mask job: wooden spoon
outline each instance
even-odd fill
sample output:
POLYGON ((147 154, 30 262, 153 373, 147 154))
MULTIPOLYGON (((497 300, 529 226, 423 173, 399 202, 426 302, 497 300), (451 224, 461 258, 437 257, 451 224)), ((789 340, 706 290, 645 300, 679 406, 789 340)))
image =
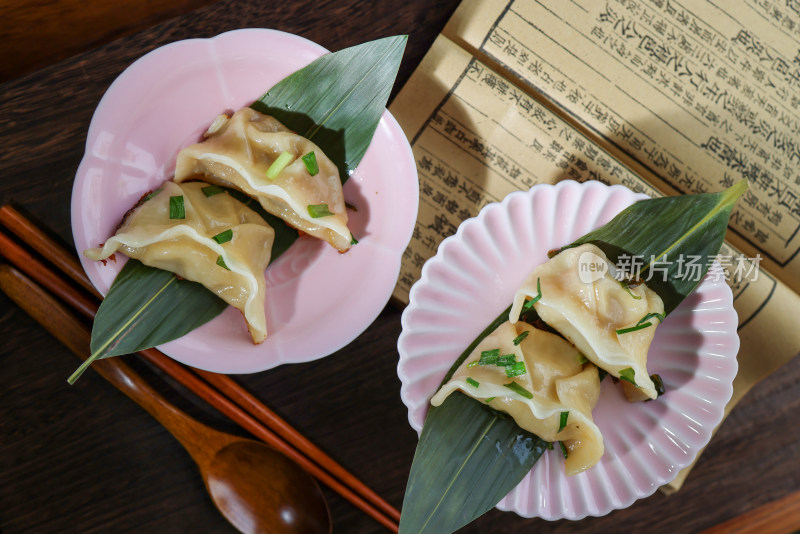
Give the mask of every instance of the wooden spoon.
MULTIPOLYGON (((152 388, 134 371, 117 357, 95 361, 92 368, 155 417, 186 449, 198 465, 207 489, 218 510, 240 531, 246 533, 305 534, 330 533, 332 528, 329 510, 317 482, 304 470, 282 454, 263 443, 220 432, 198 422, 171 404, 152 388)), ((12 267, 2 264, 0 268, 0 288, 15 302, 41 325, 83 360, 90 354, 90 333, 87 327, 59 302, 24 275, 12 267)))

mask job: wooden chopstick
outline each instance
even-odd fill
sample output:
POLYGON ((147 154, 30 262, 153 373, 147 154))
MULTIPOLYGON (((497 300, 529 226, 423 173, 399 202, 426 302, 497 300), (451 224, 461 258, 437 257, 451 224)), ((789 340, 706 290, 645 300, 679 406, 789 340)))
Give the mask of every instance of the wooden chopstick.
MULTIPOLYGON (((191 369, 210 383, 236 404, 310 458, 315 459, 329 472, 395 521, 399 522, 400 512, 322 451, 285 421, 227 376, 200 370, 191 369)), ((0 208, 0 222, 80 286, 87 289, 98 298, 102 298, 87 277, 77 258, 53 240, 20 213, 9 205, 5 205, 0 208)), ((31 268, 38 268, 37 276, 31 276, 52 293, 56 293, 71 306, 89 318, 93 317, 98 305, 68 284, 57 284, 51 271, 34 260, 33 256, 20 247, 16 247, 22 262, 31 268)), ((0 234, 0 248, 11 249, 13 245, 8 237, 0 234)), ((18 268, 25 269, 21 264, 16 264, 18 268)))
MULTIPOLYGON (((147 360, 254 435, 282 452, 307 469, 310 473, 357 507, 394 532, 398 531, 399 512, 336 462, 228 377, 202 371, 202 377, 221 385, 222 394, 192 373, 189 369, 152 348, 139 353, 147 360), (232 395, 234 402, 223 395, 232 395)), ((88 318, 92 318, 98 306, 96 301, 73 287, 9 237, 0 232, 0 253, 11 263, 88 318)), ((49 259, 66 274, 84 286, 85 275, 77 260, 16 211, 3 205, 0 209, 0 223, 13 222, 15 234, 29 244, 36 243, 36 250, 49 259)))
MULTIPOLYGON (((211 400, 219 411, 235 420, 244 428, 263 441, 299 464, 319 480, 379 521, 395 533, 397 528, 391 520, 380 514, 362 499, 304 456, 254 420, 237 412, 236 406, 198 377, 186 372, 186 377, 176 378, 186 387, 202 398, 211 400)), ((21 272, 6 264, 0 264, 0 289, 10 294, 27 290, 30 297, 35 299, 37 295, 49 295, 21 272)), ((174 377, 171 373, 182 368, 179 364, 153 349, 138 353, 174 377)), ((88 346, 89 331, 83 328, 66 333, 74 340, 78 339, 79 344, 88 346), (82 331, 87 338, 79 339, 82 331)), ((61 311, 66 315, 65 320, 74 324, 78 321, 66 308, 61 311)), ((36 317, 40 322, 43 317, 36 317)), ((62 340, 73 348, 69 342, 62 340)))
POLYGON ((80 262, 69 252, 16 210, 9 205, 3 205, 0 209, 0 223, 26 243, 43 257, 48 259, 51 263, 90 293, 98 298, 103 298, 85 274, 80 262))
POLYGON ((197 369, 193 371, 202 377, 213 386, 246 411, 310 458, 326 458, 325 467, 329 472, 381 510, 396 522, 400 521, 400 512, 393 507, 362 482, 329 457, 314 444, 295 430, 286 422, 236 383, 229 376, 197 369))
POLYGON ((98 306, 96 302, 84 292, 78 290, 73 286, 66 283, 57 275, 26 250, 4 233, 0 232, 0 255, 6 256, 9 261, 19 269, 25 272, 50 292, 59 294, 63 301, 83 315, 92 318, 98 306))
POLYGON ((387 517, 371 504, 320 466, 309 459, 258 421, 250 416, 229 399, 194 374, 187 372, 185 367, 155 349, 147 349, 137 353, 140 355, 231 419, 257 438, 263 441, 299 464, 321 482, 330 488, 390 530, 397 533, 399 529, 397 522, 387 517))
MULTIPOLYGON (((376 507, 355 491, 332 476, 324 469, 299 452, 270 430, 251 417, 235 404, 193 374, 185 367, 154 349, 148 349, 139 353, 144 358, 255 436, 291 458, 307 470, 321 482, 335 491, 347 500, 393 532, 398 532, 397 522, 391 518, 386 516, 376 507)), ((51 271, 35 257, 29 254, 17 243, 0 232, 0 252, 9 262, 87 317, 92 318, 98 306, 91 298, 74 290, 67 282, 51 271)), ((324 456, 332 463, 337 465, 330 457, 324 456)), ((308 440, 292 429, 303 440, 308 440)))

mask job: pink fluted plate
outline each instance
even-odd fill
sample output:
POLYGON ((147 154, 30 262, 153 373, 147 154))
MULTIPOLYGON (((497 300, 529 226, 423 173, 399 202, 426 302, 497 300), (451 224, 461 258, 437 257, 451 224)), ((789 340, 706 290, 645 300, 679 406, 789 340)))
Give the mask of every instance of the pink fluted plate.
MULTIPOLYGON (((122 265, 122 261, 105 265, 85 259, 80 252, 106 241, 125 214, 141 196, 173 176, 177 154, 182 147, 197 141, 218 114, 248 105, 282 79, 327 52, 324 48, 298 36, 266 29, 244 29, 225 33, 213 38, 179 41, 154 50, 133 63, 114 81, 98 105, 89 128, 85 153, 75 180, 72 199, 72 224, 75 243, 90 280, 105 294, 122 265)), ((327 244, 304 236, 266 270, 268 339, 254 347, 240 313, 231 307, 203 327, 159 348, 174 359, 198 368, 225 373, 246 373, 266 370, 281 364, 309 361, 331 354, 357 337, 377 316, 388 301, 399 274, 401 255, 410 240, 418 208, 418 184, 415 162, 404 133, 387 110, 382 117, 368 151, 344 187, 345 200, 359 209, 349 212, 349 228, 360 242, 343 255, 327 244)))
MULTIPOLYGON (((648 354, 648 372, 661 374, 667 392, 654 402, 627 403, 619 386, 606 379, 602 382, 600 399, 592 415, 604 436, 605 452, 599 464, 577 476, 566 477, 560 450, 546 451, 524 480, 497 505, 499 509, 551 520, 600 516, 629 505, 674 479, 680 470, 691 463, 708 442, 732 394, 732 383, 737 371, 738 334, 731 290, 722 277, 710 275, 658 328, 648 354)), ((547 260, 547 251, 570 243, 589 231, 605 224, 624 208, 643 197, 621 186, 609 187, 598 182, 578 183, 567 180, 554 186, 542 185, 508 195, 501 203, 490 204, 440 245, 436 256, 425 264, 420 280, 411 288, 410 303, 402 315, 402 332, 398 341, 401 396, 409 411, 409 422, 418 433, 422 428, 431 398, 449 368, 474 338, 511 302, 515 291, 533 267, 547 260)))

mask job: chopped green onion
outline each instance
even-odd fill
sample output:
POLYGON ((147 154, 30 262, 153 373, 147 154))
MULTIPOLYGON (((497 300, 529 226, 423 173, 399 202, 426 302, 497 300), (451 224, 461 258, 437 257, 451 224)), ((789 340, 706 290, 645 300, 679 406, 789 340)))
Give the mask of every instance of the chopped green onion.
POLYGON ((538 302, 542 297, 540 282, 540 278, 537 278, 537 295, 531 299, 526 302, 525 303, 522 308, 524 310, 528 310, 532 308, 536 302, 538 302))
POLYGON ((334 215, 329 209, 328 204, 320 204, 316 205, 308 205, 307 208, 309 215, 313 218, 317 218, 329 216, 334 215))
POLYGON ((495 399, 497 397, 490 397, 485 399, 485 402, 489 403, 495 399))
POLYGON ((479 388, 479 382, 469 377, 467 379, 466 377, 466 382, 470 385, 477 388, 478 386, 479 388))
POLYGON ((658 319, 660 323, 664 321, 665 317, 663 314, 655 313, 650 313, 646 315, 637 323, 637 327, 638 326, 652 318, 656 318, 658 319))
POLYGON ((548 450, 553 450, 553 442, 548 442, 547 445, 548 450))
POLYGON ((564 459, 567 459, 568 457, 568 452, 566 447, 562 441, 559 441, 559 443, 564 459))
POLYGON ((530 331, 526 330, 520 334, 515 338, 514 337, 513 343, 516 347, 517 346, 529 335, 530 331))
POLYGON ((233 236, 233 232, 231 228, 227 230, 222 232, 216 235, 211 238, 219 244, 222 244, 231 241, 233 236))
POLYGON ((560 414, 560 420, 558 432, 561 432, 566 426, 569 414, 569 411, 562 411, 560 414))
POLYGON ((636 383, 634 378, 634 374, 635 374, 633 369, 629 367, 619 371, 620 379, 625 380, 638 387, 636 383))
POLYGON ((482 351, 480 356, 479 365, 493 365, 497 364, 497 360, 500 352, 499 348, 486 351, 482 351))
POLYGON ((292 154, 284 150, 273 162, 266 171, 266 175, 270 180, 274 180, 284 169, 287 166, 293 161, 294 157, 292 154))
POLYGON ((225 269, 230 271, 230 269, 226 264, 224 260, 223 256, 219 255, 216 261, 216 263, 217 265, 224 268, 225 269))
POLYGON ((586 356, 581 353, 578 353, 579 357, 579 364, 582 365, 586 363, 588 363, 589 360, 586 357, 586 356))
POLYGON ((653 325, 649 322, 644 322, 646 323, 638 324, 633 327, 622 329, 616 330, 617 335, 620 335, 640 330, 641 330, 649 327, 653 325))
POLYGON ((549 259, 551 259, 559 253, 560 253, 562 249, 561 249, 555 248, 557 249, 552 249, 547 252, 547 255, 549 259))
POLYGON ((214 185, 201 188, 201 192, 202 191, 206 197, 211 197, 218 194, 225 192, 225 191, 222 187, 214 185))
POLYGON ((511 382, 503 385, 518 394, 528 399, 533 399, 533 394, 525 389, 515 382, 511 382))
POLYGON ((519 361, 505 367, 505 372, 508 377, 513 377, 523 375, 526 373, 526 369, 524 361, 519 361))
POLYGON ((160 193, 163 189, 163 187, 160 187, 155 190, 151 192, 144 197, 143 202, 145 202, 149 200, 160 193))
POLYGON ((637 300, 641 300, 641 296, 634 295, 631 290, 627 281, 620 281, 619 283, 631 297, 637 300))
POLYGON ((171 196, 169 203, 169 219, 185 219, 185 214, 184 199, 182 195, 178 196, 171 196))
POLYGON ((319 169, 317 161, 314 152, 312 151, 302 157, 302 160, 307 170, 311 176, 315 176, 319 173, 319 169))
POLYGON ((508 366, 512 365, 516 363, 516 355, 512 353, 513 354, 509 354, 503 355, 498 357, 496 363, 497 366, 508 366))
POLYGON ((642 318, 635 326, 628 328, 616 330, 617 335, 623 334, 636 331, 650 327, 653 324, 648 320, 652 318, 657 318, 661 323, 665 319, 665 315, 657 313, 649 313, 642 318))
POLYGON ((351 234, 351 238, 350 245, 354 245, 358 244, 358 240, 354 237, 352 233, 351 234))
POLYGON ((479 362, 478 360, 474 360, 470 362, 469 362, 466 367, 468 368, 472 368, 479 364, 479 362))

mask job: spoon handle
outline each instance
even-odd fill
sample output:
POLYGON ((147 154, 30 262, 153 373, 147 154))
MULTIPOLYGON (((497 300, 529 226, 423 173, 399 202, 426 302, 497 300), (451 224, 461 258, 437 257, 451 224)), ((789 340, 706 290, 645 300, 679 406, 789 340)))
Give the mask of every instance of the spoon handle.
MULTIPOLYGON (((107 358, 95 361, 92 366, 95 371, 142 407, 156 419, 179 440, 198 463, 210 459, 210 454, 206 452, 206 448, 194 446, 198 437, 208 440, 210 433, 217 433, 192 419, 169 402, 148 384, 131 368, 117 358, 107 358)), ((90 330, 60 303, 27 277, 9 265, 3 263, 0 267, 0 289, 50 333, 65 345, 83 361, 90 355, 90 330)))

